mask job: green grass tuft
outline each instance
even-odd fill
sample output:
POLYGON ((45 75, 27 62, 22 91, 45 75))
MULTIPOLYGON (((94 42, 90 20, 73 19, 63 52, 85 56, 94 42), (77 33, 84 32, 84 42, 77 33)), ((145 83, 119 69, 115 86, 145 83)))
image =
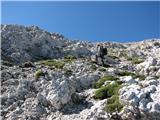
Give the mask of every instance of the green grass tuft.
POLYGON ((136 58, 132 58, 131 61, 133 64, 140 64, 140 63, 144 62, 144 60, 136 58))
POLYGON ((44 71, 39 70, 37 72, 36 70, 35 77, 37 79, 42 76, 44 76, 46 75, 42 72, 44 71))
POLYGON ((101 87, 105 82, 106 81, 115 81, 119 80, 119 78, 112 76, 105 76, 103 77, 95 83, 93 85, 94 88, 96 89, 101 87))
POLYGON ((118 90, 120 89, 120 84, 117 83, 119 82, 115 82, 115 83, 107 85, 108 86, 103 86, 96 90, 95 93, 95 98, 98 99, 104 99, 112 96, 116 94, 118 94, 118 90))
POLYGON ((50 60, 41 61, 40 63, 48 66, 54 66, 54 67, 59 69, 63 69, 63 68, 65 64, 63 61, 60 61, 52 59, 50 60))
POLYGON ((114 95, 106 101, 108 102, 107 103, 105 107, 106 112, 111 113, 118 111, 119 112, 122 110, 123 106, 119 101, 119 96, 118 95, 114 95))
POLYGON ((102 87, 95 91, 95 98, 98 99, 104 99, 108 97, 109 97, 108 92, 108 88, 103 86, 102 87))
POLYGON ((139 78, 139 80, 145 80, 146 76, 145 78, 145 75, 138 75, 140 74, 133 76, 134 80, 135 78, 139 78))
POLYGON ((72 55, 67 55, 63 58, 66 59, 71 59, 69 60, 73 59, 71 60, 76 59, 76 57, 72 55))
POLYGON ((109 55, 107 56, 113 59, 118 59, 120 58, 114 55, 109 55))
POLYGON ((115 83, 107 85, 108 86, 103 86, 96 90, 95 93, 95 98, 98 99, 104 99, 108 98, 105 108, 105 111, 109 113, 112 113, 117 111, 121 111, 123 107, 124 106, 120 103, 119 99, 118 92, 121 87, 123 87, 123 85, 117 81, 115 81, 115 83))

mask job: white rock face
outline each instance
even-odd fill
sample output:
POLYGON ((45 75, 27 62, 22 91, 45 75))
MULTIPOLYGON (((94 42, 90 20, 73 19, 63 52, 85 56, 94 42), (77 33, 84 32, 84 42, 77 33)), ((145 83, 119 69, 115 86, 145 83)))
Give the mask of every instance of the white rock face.
MULTIPOLYGON (((124 87, 119 91, 120 95, 120 99, 124 106, 131 106, 129 107, 125 107, 125 109, 124 109, 126 113, 123 115, 131 115, 126 117, 134 118, 134 114, 132 113, 139 114, 141 116, 140 120, 147 119, 145 120, 156 119, 160 119, 160 112, 159 105, 160 107, 160 102, 158 98, 160 97, 159 90, 160 84, 159 80, 149 80, 150 82, 146 81, 149 83, 141 82, 142 86, 132 84, 132 85, 124 87), (140 111, 137 113, 135 112, 140 111), (149 116, 149 118, 146 117, 149 116), (146 87, 141 87, 144 86, 146 87), (156 117, 155 115, 156 113, 156 117)), ((127 116, 122 116, 125 117, 127 116)))
POLYGON ((135 84, 139 82, 131 77, 133 76, 123 76, 125 77, 120 77, 120 80, 128 84, 134 84, 135 82, 135 84))
MULTIPOLYGON (((106 98, 105 100, 98 101, 96 102, 92 99, 88 101, 90 102, 89 104, 88 102, 88 107, 85 109, 82 108, 86 105, 84 103, 81 105, 77 106, 77 108, 72 108, 71 112, 72 111, 74 111, 74 110, 78 112, 78 114, 75 112, 69 114, 68 112, 68 114, 66 113, 67 114, 59 113, 53 113, 52 115, 48 116, 48 119, 51 120, 55 119, 58 120, 97 120, 101 119, 104 120, 108 120, 109 118, 108 119, 108 114, 104 111, 104 107, 106 102, 106 98), (94 105, 90 105, 90 103, 91 103, 94 105)), ((84 93, 86 94, 86 93, 90 94, 90 91, 93 95, 92 91, 93 92, 92 90, 88 90, 84 93)))
POLYGON ((145 74, 143 75, 150 76, 148 75, 153 76, 159 76, 159 71, 160 67, 159 63, 160 61, 154 58, 150 57, 148 58, 142 63, 138 65, 137 64, 137 69, 140 73, 141 74, 145 74))

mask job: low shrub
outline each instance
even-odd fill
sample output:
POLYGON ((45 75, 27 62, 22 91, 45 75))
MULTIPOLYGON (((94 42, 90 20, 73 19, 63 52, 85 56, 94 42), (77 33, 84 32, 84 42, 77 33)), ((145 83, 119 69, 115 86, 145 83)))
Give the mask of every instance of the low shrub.
POLYGON ((107 85, 108 86, 103 86, 96 90, 95 93, 95 98, 98 99, 104 99, 112 96, 116 94, 118 94, 118 90, 120 89, 120 83, 119 85, 116 81, 115 83, 107 85))
POLYGON ((105 76, 103 77, 95 83, 93 85, 94 88, 96 89, 101 87, 105 82, 106 81, 114 81, 115 79, 115 81, 119 80, 119 78, 112 76, 105 76))
POLYGON ((36 70, 35 77, 37 79, 42 76, 44 76, 46 75, 42 72, 44 71, 39 70, 37 72, 36 70))
POLYGON ((133 76, 133 78, 139 78, 141 80, 145 80, 146 76, 145 78, 145 75, 141 75, 137 74, 138 75, 133 76))
POLYGON ((54 66, 55 68, 62 69, 64 67, 65 63, 64 62, 52 59, 53 60, 48 60, 42 61, 39 63, 49 66, 54 66))
POLYGON ((75 59, 63 59, 63 62, 66 63, 73 63, 71 62, 75 59))
POLYGON ((112 95, 118 94, 119 89, 121 88, 121 84, 118 83, 118 82, 114 82, 116 83, 110 84, 107 86, 108 90, 109 97, 110 96, 114 96, 112 95))
POLYGON ((118 93, 119 89, 124 85, 121 86, 120 84, 116 83, 117 84, 113 84, 111 87, 110 85, 108 89, 110 90, 109 93, 110 91, 109 95, 111 95, 110 98, 108 98, 105 108, 105 109, 108 113, 112 113, 117 111, 120 112, 123 107, 123 105, 119 102, 119 98, 118 93))
POLYGON ((130 61, 134 64, 139 64, 143 62, 144 62, 144 60, 136 58, 135 58, 130 61))
POLYGON ((119 101, 119 96, 117 95, 113 95, 112 97, 108 99, 105 107, 106 112, 111 113, 118 111, 119 112, 122 110, 123 106, 119 101))
POLYGON ((119 99, 118 92, 121 87, 123 87, 123 85, 120 85, 122 84, 115 81, 115 83, 107 85, 108 86, 103 86, 99 88, 99 89, 95 91, 95 98, 98 99, 104 99, 108 98, 105 108, 105 111, 109 113, 112 113, 118 111, 122 111, 120 110, 124 107, 123 106, 119 101, 119 99))
POLYGON ((108 92, 108 88, 103 86, 102 87, 95 91, 95 98, 98 99, 104 99, 108 97, 109 97, 108 92))
POLYGON ((127 57, 125 58, 129 61, 131 61, 131 63, 135 64, 139 64, 145 61, 137 57, 127 57))
POLYGON ((67 55, 63 58, 66 59, 76 59, 76 57, 72 55, 67 55))
POLYGON ((118 59, 120 58, 114 55, 109 55, 107 56, 113 59, 118 59))
POLYGON ((122 52, 120 55, 120 57, 123 57, 129 61, 130 61, 134 64, 139 64, 145 61, 141 59, 135 56, 136 57, 129 57, 126 52, 122 52))
POLYGON ((125 52, 127 51, 120 51, 119 57, 123 57, 127 59, 128 57, 127 53, 125 52))

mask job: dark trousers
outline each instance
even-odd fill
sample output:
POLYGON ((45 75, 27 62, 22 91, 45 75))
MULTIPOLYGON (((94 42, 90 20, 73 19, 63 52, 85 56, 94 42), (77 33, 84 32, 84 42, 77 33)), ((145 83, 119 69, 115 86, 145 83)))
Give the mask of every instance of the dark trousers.
POLYGON ((96 61, 98 65, 99 63, 99 59, 97 58, 100 58, 100 62, 102 63, 102 66, 104 66, 104 56, 102 55, 96 55, 96 61))

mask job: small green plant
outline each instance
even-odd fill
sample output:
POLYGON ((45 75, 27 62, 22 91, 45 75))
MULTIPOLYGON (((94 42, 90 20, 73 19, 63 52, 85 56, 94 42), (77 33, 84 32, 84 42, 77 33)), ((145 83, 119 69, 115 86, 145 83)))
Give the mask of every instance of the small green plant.
POLYGON ((118 92, 121 87, 123 87, 123 85, 120 85, 122 84, 116 81, 114 82, 116 83, 108 84, 110 85, 100 87, 99 89, 95 91, 95 98, 98 99, 104 99, 108 98, 105 108, 105 111, 109 112, 107 113, 112 113, 116 111, 122 111, 120 110, 124 107, 123 106, 119 101, 119 99, 118 92))
POLYGON ((136 64, 140 64, 140 63, 144 62, 144 60, 137 57, 132 57, 126 56, 126 59, 129 61, 131 61, 131 63, 136 64))
POLYGON ((117 83, 115 85, 114 83, 111 87, 110 85, 108 89, 110 90, 110 94, 111 96, 112 97, 108 98, 105 109, 108 113, 112 113, 117 111, 120 112, 123 107, 123 106, 119 101, 119 99, 118 92, 121 87, 123 87, 123 85, 121 85, 117 83))
POLYGON ((63 62, 66 63, 71 63, 75 60, 73 59, 63 59, 63 62))
POLYGON ((103 77, 95 83, 93 85, 94 88, 96 89, 101 87, 105 82, 106 81, 115 81, 119 80, 119 78, 112 76, 108 76, 110 75, 106 76, 103 77))
POLYGON ((35 75, 36 79, 37 79, 42 76, 46 76, 45 75, 42 70, 37 70, 39 71, 36 71, 35 75))
POLYGON ((139 64, 145 61, 137 57, 129 57, 125 51, 124 53, 124 51, 120 53, 120 57, 123 57, 129 61, 130 61, 134 64, 139 64))
POLYGON ((76 59, 76 57, 72 55, 67 55, 63 58, 66 59, 76 59))
POLYGON ((114 82, 116 83, 110 84, 107 86, 108 92, 108 93, 110 97, 116 94, 118 94, 119 89, 121 88, 121 84, 118 83, 118 82, 114 82))
POLYGON ((146 76, 145 78, 145 75, 142 75, 138 74, 132 77, 135 78, 139 78, 141 80, 145 80, 146 76))
POLYGON ((132 57, 134 58, 131 58, 131 62, 134 64, 139 64, 145 61, 136 57, 132 57))
POLYGON ((125 52, 127 51, 121 51, 119 55, 119 57, 123 57, 127 59, 128 57, 127 53, 125 52))
POLYGON ((98 99, 104 99, 108 97, 109 97, 108 92, 108 88, 103 86, 102 87, 97 90, 96 90, 95 94, 95 98, 98 99))
POLYGON ((118 94, 118 90, 120 89, 121 85, 116 82, 115 83, 107 85, 108 86, 103 86, 96 90, 95 93, 95 98, 98 99, 104 99, 112 96, 116 94, 118 94))
POLYGON ((105 109, 108 113, 112 113, 117 111, 120 112, 122 110, 123 106, 119 101, 119 96, 117 95, 113 95, 112 97, 107 100, 107 105, 106 103, 105 109))
POLYGON ((139 64, 145 61, 143 60, 135 60, 131 63, 138 64, 139 64))
POLYGON ((54 66, 55 68, 62 69, 64 67, 65 63, 64 62, 52 59, 50 60, 41 61, 40 63, 48 66, 54 66))
POLYGON ((113 55, 109 55, 107 56, 113 59, 119 59, 117 56, 113 55))

